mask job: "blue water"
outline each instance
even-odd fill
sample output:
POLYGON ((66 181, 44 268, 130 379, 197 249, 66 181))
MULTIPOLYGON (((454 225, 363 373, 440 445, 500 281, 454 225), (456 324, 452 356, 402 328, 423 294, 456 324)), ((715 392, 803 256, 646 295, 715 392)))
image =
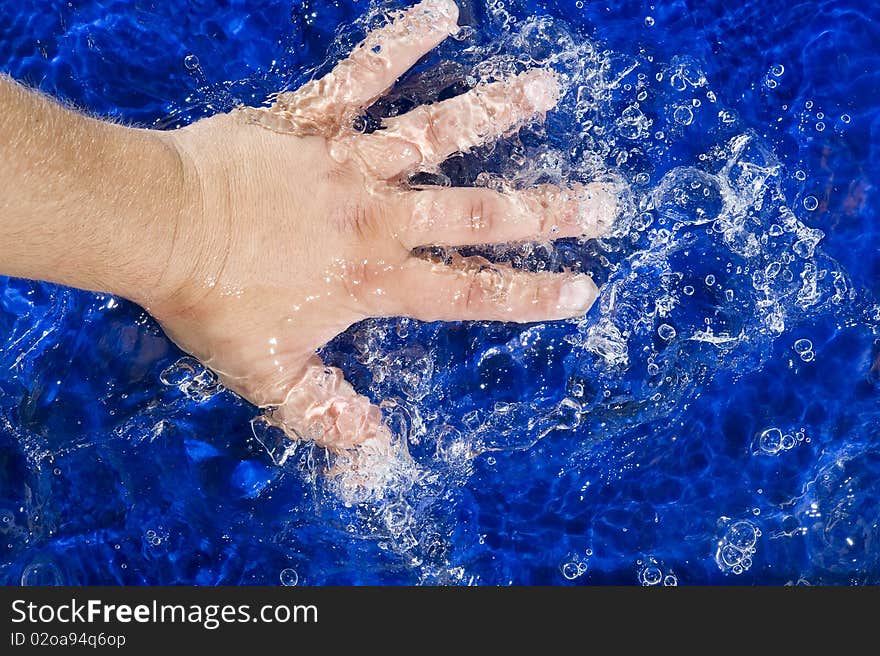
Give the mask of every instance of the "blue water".
MULTIPOLYGON (((619 233, 604 241, 513 253, 523 266, 584 268, 605 283, 602 301, 584 321, 526 326, 375 321, 354 327, 323 352, 363 392, 390 403, 390 422, 406 438, 419 474, 415 483, 361 506, 345 507, 317 469, 321 452, 304 446, 285 456, 276 436, 250 427, 257 410, 181 366, 181 354, 141 309, 120 299, 19 280, 0 279, 0 578, 6 584, 686 584, 880 584, 880 207, 876 186, 880 159, 880 8, 853 0, 819 2, 678 0, 669 3, 464 0, 461 22, 475 28, 427 59, 384 106, 458 93, 467 74, 491 53, 551 64, 601 99, 571 91, 543 133, 534 128, 490 151, 454 160, 443 171, 454 184, 473 183, 482 167, 522 181, 581 177, 609 169, 629 186, 630 211, 619 233), (553 60, 552 51, 577 47, 579 56, 553 60), (725 188, 730 215, 717 217, 725 188)), ((192 0, 188 2, 0 0, 0 70, 97 114, 158 128, 174 127, 297 84, 325 68, 360 36, 366 2, 192 0)))

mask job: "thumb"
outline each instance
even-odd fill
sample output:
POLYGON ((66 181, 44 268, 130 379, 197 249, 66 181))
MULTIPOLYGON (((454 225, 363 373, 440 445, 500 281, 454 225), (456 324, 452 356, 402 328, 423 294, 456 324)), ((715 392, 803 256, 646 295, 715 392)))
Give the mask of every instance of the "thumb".
POLYGON ((382 421, 382 411, 370 402, 368 398, 357 393, 345 379, 342 371, 337 368, 325 366, 318 356, 311 356, 304 367, 302 376, 289 390, 282 404, 274 408, 267 416, 268 420, 283 430, 290 438, 314 442, 320 446, 339 451, 351 448, 373 438, 387 436, 388 430, 382 421))

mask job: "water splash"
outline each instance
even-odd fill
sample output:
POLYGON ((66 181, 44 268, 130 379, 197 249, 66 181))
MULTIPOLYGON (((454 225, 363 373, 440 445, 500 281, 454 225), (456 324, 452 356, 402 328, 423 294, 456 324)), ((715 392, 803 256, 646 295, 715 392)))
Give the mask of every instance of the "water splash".
MULTIPOLYGON (((807 226, 816 196, 789 198, 781 191, 787 178, 806 181, 805 171, 788 172, 763 139, 742 123, 693 57, 656 61, 649 52, 614 52, 547 17, 519 17, 509 4, 492 1, 484 25, 481 5, 468 16, 471 24, 364 117, 365 130, 379 119, 528 66, 550 66, 566 75, 567 95, 544 129, 537 125, 468 157, 455 158, 430 180, 440 185, 473 184, 505 189, 545 182, 609 180, 621 187, 624 213, 613 235, 601 242, 544 244, 482 250, 483 255, 537 270, 580 269, 605 282, 602 305, 580 322, 519 327, 485 325, 421 327, 408 320, 367 321, 340 338, 335 356, 358 388, 387 403, 396 442, 365 457, 364 468, 333 459, 312 445, 296 445, 256 425, 255 454, 268 453, 282 477, 304 481, 309 498, 292 497, 280 508, 271 485, 258 494, 263 516, 319 516, 320 531, 344 531, 335 547, 361 543, 379 545, 419 581, 467 584, 481 568, 473 559, 485 539, 466 523, 468 482, 490 463, 500 470, 505 451, 534 449, 536 459, 555 454, 560 471, 585 498, 597 487, 582 483, 584 463, 605 459, 601 474, 612 479, 645 434, 656 435, 651 422, 673 427, 713 376, 731 379, 762 366, 786 328, 821 314, 845 326, 858 319, 847 274, 823 252, 822 233, 807 226), (555 451, 543 450, 547 438, 561 440, 555 451)), ((62 339, 53 327, 85 314, 76 294, 14 280, 2 290, 8 339, 0 359, 16 376, 0 389, 5 432, 18 438, 29 462, 51 474, 58 437, 38 432, 54 396, 56 371, 45 371, 34 356, 62 339), (15 393, 21 384, 34 388, 24 395, 15 393)), ((860 463, 877 461, 876 449, 864 447, 864 453, 828 450, 818 466, 819 475, 787 506, 783 529, 806 538, 811 562, 832 581, 844 568, 841 554, 857 556, 862 571, 876 571, 865 558, 877 529, 862 522, 874 512, 858 505, 876 497, 871 480, 859 480, 860 463)), ((156 399, 126 405, 113 390, 85 391, 113 416, 91 433, 65 422, 65 448, 99 448, 103 440, 116 439, 123 454, 145 439, 161 441, 162 464, 187 462, 173 430, 210 405, 177 393, 176 384, 159 394, 164 419, 156 422, 156 399)), ((159 126, 177 125, 184 114, 212 113, 264 99, 248 86, 273 92, 280 78, 295 89, 312 71, 271 69, 254 82, 224 82, 209 88, 207 56, 196 68, 199 90, 159 126)), ((47 489, 36 486, 25 507, 0 512, 14 544, 35 543, 53 533, 42 509, 47 489)), ((794 425, 773 420, 755 427, 751 462, 778 464, 795 460, 808 449, 781 449, 785 435, 797 436, 794 425)), ((368 24, 381 20, 385 4, 374 4, 366 19, 343 29, 324 70, 351 47, 368 24)), ((20 558, 28 582, 72 580, 60 566, 29 554, 20 558)), ((813 348, 803 352, 783 335, 785 351, 799 368, 806 352, 822 362, 822 341, 810 333, 813 348)), ((820 118, 812 108, 803 125, 812 135, 820 118)), ((722 525, 711 536, 739 549, 722 525)), ((715 543, 703 549, 707 564, 714 570, 715 543)), ((590 561, 590 576, 602 570, 602 552, 590 561)), ((863 315, 875 327, 880 318, 876 305, 863 315)), ((339 564, 318 560, 324 576, 339 564)), ((877 365, 866 381, 877 389, 877 365)), ((269 571, 278 580, 287 563, 269 571)), ((676 571, 685 572, 682 562, 668 562, 676 571)), ((657 581, 651 569, 643 579, 657 581)))
MULTIPOLYGON (((844 270, 820 250, 823 233, 804 224, 782 189, 786 171, 766 142, 723 106, 697 60, 681 55, 664 64, 645 54, 616 53, 574 34, 564 23, 544 16, 519 21, 499 3, 489 2, 489 17, 501 37, 484 44, 477 30, 464 29, 440 66, 409 77, 368 112, 368 124, 404 112, 416 103, 434 100, 450 87, 493 81, 535 66, 549 66, 563 75, 566 94, 546 126, 532 126, 500 142, 453 160, 432 176, 431 183, 477 185, 503 190, 548 183, 606 181, 620 191, 622 214, 611 235, 599 241, 558 245, 538 244, 477 249, 482 256, 538 271, 568 268, 606 278, 598 308, 585 318, 565 324, 561 335, 552 336, 545 325, 513 331, 510 340, 484 348, 473 361, 486 395, 498 400, 466 410, 449 398, 438 407, 444 328, 438 327, 426 344, 408 336, 406 319, 366 321, 349 334, 373 398, 387 399, 400 417, 395 443, 327 464, 326 490, 360 512, 357 531, 417 564, 426 580, 443 580, 454 565, 424 555, 449 551, 438 546, 451 529, 449 511, 438 505, 449 486, 470 476, 474 459, 487 452, 529 449, 552 433, 567 432, 579 436, 570 462, 632 448, 633 428, 661 419, 671 422, 718 372, 748 373, 762 366, 785 327, 821 312, 843 313, 855 297, 844 270), (520 381, 541 366, 574 372, 562 386, 531 399, 515 394, 520 381), (674 162, 687 149, 689 160, 674 162)), ((736 544, 727 538, 716 559, 725 564, 736 548, 745 555, 727 569, 744 571, 750 555, 736 544)), ((773 453, 790 448, 781 433, 777 449, 772 435, 756 439, 756 452, 773 453)), ((782 68, 772 68, 767 79, 779 78, 782 68)), ((579 569, 566 560, 563 575, 579 569)))

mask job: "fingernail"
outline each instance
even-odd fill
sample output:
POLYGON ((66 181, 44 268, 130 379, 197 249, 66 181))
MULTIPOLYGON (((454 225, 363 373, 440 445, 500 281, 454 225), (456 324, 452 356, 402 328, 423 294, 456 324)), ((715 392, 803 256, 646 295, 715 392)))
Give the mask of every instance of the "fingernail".
POLYGON ((560 87, 555 74, 551 72, 544 71, 538 74, 531 75, 525 83, 523 91, 530 110, 534 112, 545 112, 550 110, 558 103, 560 94, 560 87))
POLYGON ((591 278, 585 275, 576 275, 565 282, 562 286, 560 292, 558 305, 561 310, 569 311, 577 315, 584 314, 594 303, 598 295, 598 288, 591 278))

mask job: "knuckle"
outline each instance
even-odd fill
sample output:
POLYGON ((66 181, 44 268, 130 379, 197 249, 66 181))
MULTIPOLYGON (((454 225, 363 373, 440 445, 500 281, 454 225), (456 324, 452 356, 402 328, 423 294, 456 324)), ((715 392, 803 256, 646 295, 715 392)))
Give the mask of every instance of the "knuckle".
POLYGON ((511 275, 501 268, 491 265, 478 263, 467 267, 464 274, 465 278, 456 299, 456 309, 467 316, 485 316, 492 315, 509 301, 513 282, 511 275))
POLYGON ((485 198, 480 197, 471 202, 469 213, 469 220, 468 229, 473 233, 477 235, 484 235, 492 232, 497 222, 494 214, 490 205, 486 203, 485 198))
POLYGON ((467 277, 466 292, 464 296, 464 310, 470 312, 477 310, 483 303, 483 276, 480 270, 475 268, 468 272, 467 277))
POLYGON ((424 126, 425 141, 433 153, 437 153, 441 151, 443 147, 440 131, 438 129, 436 110, 430 106, 423 106, 424 126))
POLYGON ((342 204, 335 212, 334 221, 341 232, 354 235, 364 241, 372 240, 380 234, 383 223, 383 213, 381 208, 378 204, 358 200, 342 204))
POLYGON ((544 314, 552 313, 555 308, 558 297, 558 283, 548 277, 541 276, 531 282, 531 305, 533 310, 539 313, 544 314))

